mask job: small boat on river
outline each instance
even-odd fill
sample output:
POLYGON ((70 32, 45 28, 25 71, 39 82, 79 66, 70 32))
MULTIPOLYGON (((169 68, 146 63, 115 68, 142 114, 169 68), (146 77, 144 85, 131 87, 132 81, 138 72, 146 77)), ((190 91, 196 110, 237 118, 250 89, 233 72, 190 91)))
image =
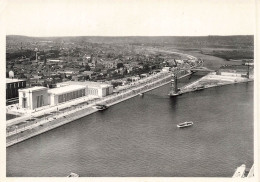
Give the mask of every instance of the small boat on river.
POLYGON ((191 121, 187 121, 183 123, 179 123, 177 126, 178 128, 182 128, 192 126, 193 124, 193 122, 191 121))

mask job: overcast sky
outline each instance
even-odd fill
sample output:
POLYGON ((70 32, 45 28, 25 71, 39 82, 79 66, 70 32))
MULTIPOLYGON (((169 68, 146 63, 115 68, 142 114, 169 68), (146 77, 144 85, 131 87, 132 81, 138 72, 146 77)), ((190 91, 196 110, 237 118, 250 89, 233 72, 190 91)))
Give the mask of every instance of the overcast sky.
POLYGON ((3 13, 5 17, 5 27, 7 35, 47 36, 90 36, 94 35, 99 36, 187 36, 210 35, 245 35, 254 34, 254 0, 105 0, 11 0, 5 1, 3 13))

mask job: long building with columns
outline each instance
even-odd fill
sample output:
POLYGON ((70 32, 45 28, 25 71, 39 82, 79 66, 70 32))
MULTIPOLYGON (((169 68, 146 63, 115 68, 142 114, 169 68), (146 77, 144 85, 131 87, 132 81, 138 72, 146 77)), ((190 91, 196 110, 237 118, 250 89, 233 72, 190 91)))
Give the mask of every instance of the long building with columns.
POLYGON ((80 97, 89 96, 99 97, 100 98, 109 95, 113 93, 113 86, 108 84, 96 82, 76 82, 68 81, 70 82, 65 82, 57 84, 57 88, 49 89, 45 87, 36 87, 21 89, 19 89, 19 107, 22 108, 32 110, 45 106, 49 105, 51 106, 55 106, 72 100, 80 98, 80 97))

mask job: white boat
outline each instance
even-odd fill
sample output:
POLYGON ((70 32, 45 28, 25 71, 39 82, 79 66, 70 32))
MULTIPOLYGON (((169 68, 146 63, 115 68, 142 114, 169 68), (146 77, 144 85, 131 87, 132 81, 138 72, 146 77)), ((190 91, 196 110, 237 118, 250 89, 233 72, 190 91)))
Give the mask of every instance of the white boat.
POLYGON ((98 105, 97 103, 96 108, 100 111, 104 110, 108 108, 108 106, 99 104, 98 105))
POLYGON ((182 128, 192 126, 193 124, 193 122, 191 121, 187 121, 183 123, 179 123, 177 126, 178 128, 182 128))
POLYGON ((79 177, 79 175, 75 173, 71 172, 70 175, 66 176, 69 177, 79 177))
POLYGON ((233 175, 233 178, 244 178, 245 176, 246 165, 244 164, 243 164, 239 167, 238 167, 233 175))

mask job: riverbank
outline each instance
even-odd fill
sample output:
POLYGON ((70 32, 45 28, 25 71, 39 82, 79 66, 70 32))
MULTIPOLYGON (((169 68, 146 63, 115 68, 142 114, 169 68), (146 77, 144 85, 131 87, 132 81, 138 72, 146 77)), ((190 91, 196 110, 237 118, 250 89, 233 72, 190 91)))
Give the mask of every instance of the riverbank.
MULTIPOLYGON (((7 148, 7 177, 60 177, 68 175, 71 171, 76 172, 82 177, 114 177, 148 176, 161 177, 223 177, 230 178, 241 161, 247 166, 252 166, 253 162, 253 98, 253 82, 244 84, 229 85, 224 87, 216 87, 202 91, 189 93, 179 97, 173 98, 168 98, 170 83, 146 93, 142 96, 137 96, 115 105, 102 112, 97 112, 42 134, 7 148), (187 120, 193 121, 195 125, 184 130, 178 129, 176 125, 187 120), (192 169, 190 162, 182 162, 187 160, 198 165, 192 169)), ((179 86, 187 84, 198 79, 198 77, 186 78, 179 86)))
MULTIPOLYGON (((94 113, 98 111, 95 106, 97 104, 103 104, 109 107, 144 93, 162 86, 171 82, 171 74, 167 72, 164 73, 160 73, 154 77, 143 80, 139 84, 128 87, 113 95, 108 96, 97 100, 91 104, 87 103, 82 98, 82 102, 77 101, 77 105, 74 101, 73 107, 64 108, 53 112, 51 116, 41 116, 39 120, 31 119, 30 122, 21 122, 15 125, 12 129, 7 131, 7 142, 6 146, 8 147, 53 129, 73 121, 94 113)), ((234 77, 230 77, 218 75, 211 73, 181 88, 178 94, 182 94, 185 93, 199 90, 213 87, 226 85, 231 84, 252 81, 252 79, 234 77)), ((180 79, 185 78, 191 74, 186 74, 178 78, 180 79)))
POLYGON ((178 94, 183 94, 189 92, 200 90, 208 88, 233 84, 249 82, 253 81, 253 78, 247 78, 235 76, 229 76, 217 75, 214 71, 213 73, 209 73, 209 74, 181 88, 178 94))
POLYGON ((74 105, 75 108, 67 112, 63 111, 57 112, 52 116, 48 116, 48 120, 44 115, 38 122, 33 120, 33 123, 18 129, 17 126, 14 130, 7 133, 7 142, 6 146, 8 147, 20 142, 21 142, 30 138, 48 131, 73 121, 91 114, 98 111, 94 106, 97 104, 106 104, 107 106, 111 106, 136 96, 140 94, 140 93, 144 93, 169 83, 171 79, 171 75, 168 73, 161 73, 151 78, 147 78, 147 80, 143 80, 140 84, 127 89, 128 90, 123 90, 119 93, 100 99, 92 104, 88 104, 76 106, 74 105))

